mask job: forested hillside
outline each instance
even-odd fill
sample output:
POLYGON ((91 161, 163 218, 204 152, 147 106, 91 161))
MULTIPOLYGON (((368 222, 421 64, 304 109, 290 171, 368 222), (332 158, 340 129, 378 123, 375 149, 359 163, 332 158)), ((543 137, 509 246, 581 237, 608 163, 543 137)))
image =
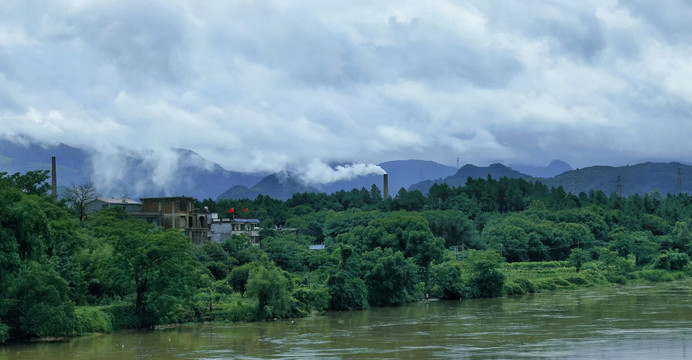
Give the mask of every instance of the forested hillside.
POLYGON ((442 179, 425 181, 411 185, 410 190, 418 190, 426 194, 433 184, 446 184, 453 187, 463 186, 469 177, 485 179, 489 176, 496 179, 504 177, 538 181, 550 187, 562 187, 566 192, 577 194, 581 192, 600 191, 608 194, 619 191, 621 195, 626 196, 637 194, 642 195, 656 191, 662 194, 673 193, 692 193, 692 166, 675 162, 671 163, 647 163, 615 167, 611 166, 594 166, 565 171, 552 177, 544 178, 535 178, 522 173, 500 164, 494 164, 487 167, 478 167, 471 165, 466 165, 453 175, 442 179))
POLYGON ((634 281, 667 281, 692 275, 690 264, 692 197, 684 194, 664 196, 658 193, 623 197, 596 191, 575 195, 523 179, 469 179, 464 186, 433 185, 427 195, 402 189, 385 201, 377 186, 327 194, 321 193, 298 193, 283 202, 260 194, 253 199, 205 200, 197 205, 225 215, 228 208, 248 208, 248 216, 260 219, 262 227, 262 248, 252 246, 244 236, 236 236, 221 243, 209 243, 195 248, 180 232, 160 230, 128 216, 122 209, 103 210, 79 222, 68 201, 56 202, 47 195, 47 171, 0 175, 0 341, 18 341, 47 336, 66 336, 125 328, 150 328, 160 324, 203 321, 245 321, 305 316, 314 311, 360 309, 375 306, 392 306, 431 297, 450 299, 503 296, 579 286, 622 284, 634 281), (310 250, 309 244, 324 243, 324 250, 310 250))

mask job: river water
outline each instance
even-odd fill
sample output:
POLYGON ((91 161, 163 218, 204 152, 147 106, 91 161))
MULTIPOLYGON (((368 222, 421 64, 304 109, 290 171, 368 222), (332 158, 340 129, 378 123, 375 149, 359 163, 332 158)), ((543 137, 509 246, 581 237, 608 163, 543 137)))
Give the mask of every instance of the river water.
POLYGON ((0 347, 0 359, 287 359, 374 358, 419 359, 439 358, 464 359, 692 359, 692 281, 653 285, 587 289, 504 298, 457 301, 433 301, 392 308, 381 308, 364 311, 333 312, 295 320, 228 324, 200 324, 144 332, 132 331, 77 338, 68 342, 23 344, 0 347))

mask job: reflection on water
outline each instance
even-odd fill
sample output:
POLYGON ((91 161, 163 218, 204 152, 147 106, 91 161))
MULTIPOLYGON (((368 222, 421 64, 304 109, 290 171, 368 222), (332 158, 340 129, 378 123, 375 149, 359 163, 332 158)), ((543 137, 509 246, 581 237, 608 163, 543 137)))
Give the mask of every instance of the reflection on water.
POLYGON ((685 359, 692 350, 692 343, 688 341, 692 334, 692 281, 649 286, 589 289, 509 298, 421 303, 400 307, 347 312, 333 312, 304 319, 244 324, 205 324, 145 332, 134 331, 74 339, 68 342, 15 345, 0 348, 0 359, 211 359, 380 358, 414 359, 427 358, 497 359, 518 358, 602 359, 665 358, 685 359))

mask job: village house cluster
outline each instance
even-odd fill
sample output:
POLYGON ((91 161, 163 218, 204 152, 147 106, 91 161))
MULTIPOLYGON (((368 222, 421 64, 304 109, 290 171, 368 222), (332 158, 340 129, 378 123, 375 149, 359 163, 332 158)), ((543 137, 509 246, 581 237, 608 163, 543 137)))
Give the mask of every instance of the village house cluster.
POLYGON ((194 207, 197 198, 183 196, 147 198, 142 198, 138 201, 122 196, 122 198, 97 198, 90 201, 86 204, 86 214, 112 207, 121 207, 132 216, 165 229, 176 229, 191 239, 192 243, 197 246, 209 241, 222 242, 234 235, 246 235, 253 245, 260 246, 259 225, 259 220, 254 218, 241 218, 233 216, 229 218, 220 218, 217 213, 211 213, 206 209, 198 209, 194 207))

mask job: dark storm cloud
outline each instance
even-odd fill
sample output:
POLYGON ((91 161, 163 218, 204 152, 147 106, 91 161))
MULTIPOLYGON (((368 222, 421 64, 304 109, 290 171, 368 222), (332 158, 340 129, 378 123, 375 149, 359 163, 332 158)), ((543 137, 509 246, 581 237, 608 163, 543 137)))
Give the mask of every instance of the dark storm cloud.
POLYGON ((81 40, 90 48, 103 64, 114 66, 116 71, 126 77, 131 87, 144 80, 156 83, 156 86, 181 80, 188 73, 183 63, 187 55, 183 40, 184 22, 180 13, 155 2, 140 2, 135 5, 125 2, 117 2, 84 11, 71 20, 78 28, 75 40, 81 40))
POLYGON ((179 160, 170 148, 190 148, 227 168, 240 171, 292 169, 317 182, 374 168, 363 165, 330 172, 325 164, 418 158, 450 164, 500 162, 544 165, 557 157, 579 168, 590 164, 682 159, 692 150, 685 138, 692 130, 689 119, 692 108, 692 48, 687 41, 691 31, 689 2, 536 1, 384 1, 343 4, 318 1, 224 1, 220 2, 63 0, 51 2, 9 0, 0 5, 0 137, 21 139, 29 137, 48 142, 63 142, 97 152, 102 164, 114 165, 101 173, 117 176, 119 156, 128 148, 142 153, 157 171, 156 184, 164 184, 179 160))
POLYGON ((619 2, 619 6, 624 10, 645 21, 658 32, 658 36, 662 41, 679 42, 688 43, 692 35, 692 27, 690 27, 690 20, 692 17, 692 2, 685 0, 656 1, 656 2, 641 0, 619 2))
POLYGON ((464 38, 456 36, 445 36, 445 31, 429 23, 432 19, 421 20, 415 19, 409 23, 402 23, 393 17, 388 20, 388 31, 399 41, 387 46, 373 46, 371 57, 378 60, 381 67, 378 73, 390 74, 389 81, 399 78, 406 78, 424 82, 437 86, 444 83, 467 82, 474 86, 483 87, 503 87, 516 74, 522 70, 522 66, 510 50, 494 48, 483 49, 474 44, 466 43, 464 38), (395 72, 386 68, 399 70, 395 72))

